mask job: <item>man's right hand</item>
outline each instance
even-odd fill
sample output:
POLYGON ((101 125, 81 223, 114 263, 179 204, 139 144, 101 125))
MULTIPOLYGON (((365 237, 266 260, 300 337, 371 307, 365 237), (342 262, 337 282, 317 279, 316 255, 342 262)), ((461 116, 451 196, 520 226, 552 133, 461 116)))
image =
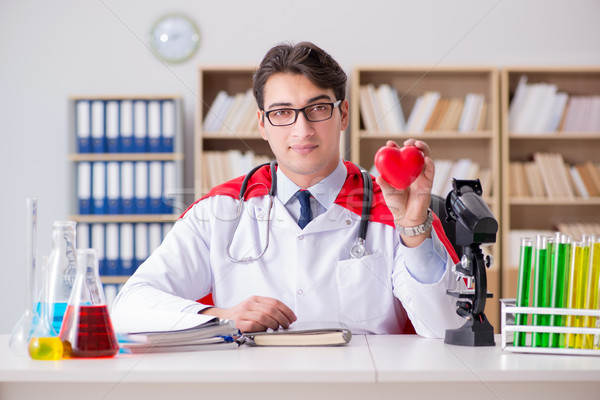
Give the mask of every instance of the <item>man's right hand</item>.
POLYGON ((222 308, 212 307, 202 310, 200 314, 212 315, 222 319, 234 320, 236 328, 243 332, 251 332, 264 331, 268 329, 288 328, 290 324, 297 319, 295 313, 283 303, 273 298, 257 296, 252 296, 233 307, 229 308, 222 308))

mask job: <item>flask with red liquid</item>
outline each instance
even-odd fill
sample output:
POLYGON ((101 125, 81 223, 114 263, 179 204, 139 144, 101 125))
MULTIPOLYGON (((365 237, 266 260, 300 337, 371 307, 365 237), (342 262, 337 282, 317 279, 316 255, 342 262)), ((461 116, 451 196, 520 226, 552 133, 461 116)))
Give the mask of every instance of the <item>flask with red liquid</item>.
POLYGON ((81 358, 112 357, 118 353, 119 347, 109 314, 99 274, 97 257, 94 249, 77 249, 77 271, 60 332, 60 337, 63 343, 64 349, 63 358, 81 358))

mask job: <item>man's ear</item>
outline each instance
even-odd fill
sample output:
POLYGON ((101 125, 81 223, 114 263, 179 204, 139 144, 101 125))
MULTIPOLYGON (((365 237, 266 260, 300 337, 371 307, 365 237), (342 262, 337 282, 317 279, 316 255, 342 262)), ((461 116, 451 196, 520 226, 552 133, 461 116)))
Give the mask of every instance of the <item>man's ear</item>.
POLYGON ((268 138, 266 134, 265 127, 264 123, 265 121, 264 113, 260 110, 258 110, 257 113, 258 124, 258 128, 262 138, 266 141, 268 141, 268 138))
POLYGON ((340 105, 339 107, 341 115, 341 131, 345 131, 347 128, 349 124, 349 104, 348 100, 344 99, 340 105))

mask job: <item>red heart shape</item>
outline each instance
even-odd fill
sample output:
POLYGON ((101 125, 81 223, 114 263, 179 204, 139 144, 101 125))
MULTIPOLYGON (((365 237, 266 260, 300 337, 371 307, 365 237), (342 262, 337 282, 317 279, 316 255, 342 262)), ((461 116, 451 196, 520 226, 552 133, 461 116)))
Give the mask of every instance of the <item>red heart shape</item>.
POLYGON ((424 165, 424 153, 415 146, 406 146, 400 149, 395 147, 383 146, 376 152, 374 160, 376 168, 383 178, 394 187, 402 190, 411 185, 414 180, 418 177, 422 170, 424 165))

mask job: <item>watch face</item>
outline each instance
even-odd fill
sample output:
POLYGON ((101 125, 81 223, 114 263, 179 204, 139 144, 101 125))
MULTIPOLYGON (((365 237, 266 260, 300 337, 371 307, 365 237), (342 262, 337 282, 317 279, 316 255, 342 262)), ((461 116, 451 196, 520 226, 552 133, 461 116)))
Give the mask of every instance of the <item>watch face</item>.
POLYGON ((199 32, 195 24, 188 18, 179 14, 171 14, 160 18, 154 25, 150 34, 150 44, 156 55, 160 58, 168 62, 181 62, 190 58, 198 49, 200 38, 199 32))

